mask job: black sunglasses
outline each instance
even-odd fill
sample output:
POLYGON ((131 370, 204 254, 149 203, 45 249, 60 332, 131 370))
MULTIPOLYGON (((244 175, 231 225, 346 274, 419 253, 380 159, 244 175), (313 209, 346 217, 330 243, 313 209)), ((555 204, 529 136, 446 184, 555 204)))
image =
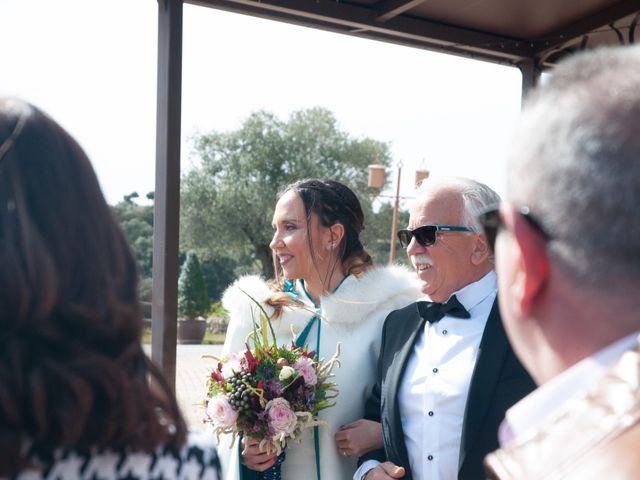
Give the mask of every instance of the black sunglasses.
POLYGON ((407 248, 414 237, 419 245, 423 246, 429 246, 435 244, 438 231, 451 232, 472 232, 473 230, 467 227, 461 226, 437 225, 424 225, 412 230, 408 229, 405 229, 398 231, 397 236, 403 248, 407 248))
MULTIPOLYGON (((499 204, 488 208, 478 216, 478 220, 487 239, 490 248, 493 253, 495 250, 495 241, 498 233, 504 226, 499 210, 499 204)), ((551 237, 531 213, 529 207, 524 206, 519 208, 519 214, 524 217, 527 222, 535 229, 548 241, 551 237)))

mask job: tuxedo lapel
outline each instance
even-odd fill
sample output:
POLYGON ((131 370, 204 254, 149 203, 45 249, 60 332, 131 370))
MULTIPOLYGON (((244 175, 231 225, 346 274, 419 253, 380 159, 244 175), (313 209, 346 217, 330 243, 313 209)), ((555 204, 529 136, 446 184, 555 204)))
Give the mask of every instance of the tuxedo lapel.
POLYGON ((501 366, 504 362, 509 348, 508 341, 499 315, 497 298, 494 303, 485 327, 479 348, 478 356, 470 384, 463 423, 459 463, 459 468, 462 468, 466 455, 472 448, 490 404, 501 373, 501 366))
POLYGON ((420 316, 416 303, 407 308, 403 309, 405 314, 387 327, 387 338, 385 342, 385 362, 387 366, 382 388, 381 403, 383 430, 388 459, 396 464, 404 466, 407 473, 404 478, 411 479, 408 455, 405 444, 400 413, 399 398, 399 391, 403 376, 405 367, 412 353, 414 345, 423 329, 425 322, 420 316))

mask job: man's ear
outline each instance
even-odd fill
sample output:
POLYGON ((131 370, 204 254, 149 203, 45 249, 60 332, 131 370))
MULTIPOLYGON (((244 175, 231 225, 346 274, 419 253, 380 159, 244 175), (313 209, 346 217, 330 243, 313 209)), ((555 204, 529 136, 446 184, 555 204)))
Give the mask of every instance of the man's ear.
POLYGON ((517 294, 520 312, 526 317, 531 311, 538 298, 547 286, 549 278, 549 262, 547 252, 547 241, 538 229, 531 225, 522 214, 513 211, 511 215, 505 215, 505 221, 512 233, 519 252, 519 270, 515 280, 514 290, 517 294))
POLYGON ((486 237, 482 234, 477 234, 475 239, 474 248, 471 255, 471 261, 473 265, 479 265, 485 262, 489 258, 490 254, 488 243, 486 237))

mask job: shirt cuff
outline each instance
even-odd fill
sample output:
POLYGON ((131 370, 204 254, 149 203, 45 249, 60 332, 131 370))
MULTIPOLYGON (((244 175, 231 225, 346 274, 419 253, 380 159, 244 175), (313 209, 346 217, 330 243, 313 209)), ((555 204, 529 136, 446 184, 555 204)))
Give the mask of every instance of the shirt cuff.
POLYGON ((363 462, 361 466, 357 469, 353 476, 353 480, 361 480, 368 471, 374 468, 378 465, 380 465, 380 462, 376 460, 368 460, 363 462))

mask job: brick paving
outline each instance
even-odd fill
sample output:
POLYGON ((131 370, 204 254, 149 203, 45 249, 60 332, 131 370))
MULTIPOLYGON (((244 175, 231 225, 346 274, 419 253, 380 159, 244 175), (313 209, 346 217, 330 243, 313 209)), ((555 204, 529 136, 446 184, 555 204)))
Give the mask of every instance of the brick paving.
MULTIPOLYGON (((214 360, 202 357, 202 355, 219 355, 222 349, 222 345, 177 345, 176 377, 176 393, 179 405, 190 429, 195 430, 202 430, 204 426, 202 420, 204 413, 202 402, 206 389, 206 379, 211 370, 214 360)), ((149 354, 149 346, 145 344, 145 351, 149 354)))

